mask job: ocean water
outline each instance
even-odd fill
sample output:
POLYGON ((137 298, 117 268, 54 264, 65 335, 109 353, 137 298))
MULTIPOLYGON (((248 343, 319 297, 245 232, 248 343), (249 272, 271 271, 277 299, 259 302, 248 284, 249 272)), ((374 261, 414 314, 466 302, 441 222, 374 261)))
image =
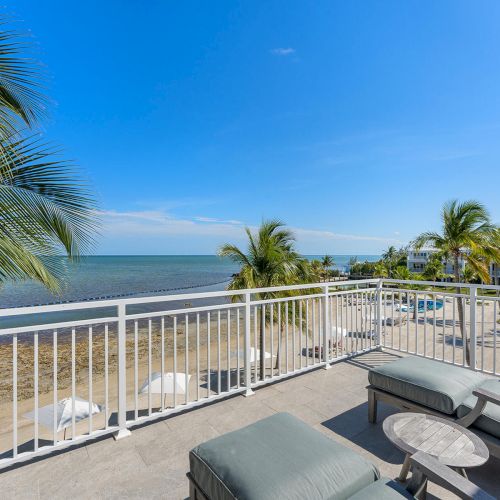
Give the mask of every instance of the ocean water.
MULTIPOLYGON (((53 295, 39 284, 31 282, 4 284, 0 289, 0 308, 6 308, 58 303, 89 301, 118 298, 176 294, 222 290, 226 287, 234 273, 238 272, 239 267, 229 259, 206 256, 89 256, 82 259, 77 263, 67 264, 66 277, 61 295, 53 295)), ((110 306, 76 311, 66 311, 37 314, 24 314, 3 318, 0 311, 0 329, 62 322, 115 316, 116 310, 110 306)), ((177 300, 166 303, 161 302, 128 306, 126 311, 130 314, 185 307, 186 301, 177 300)), ((349 256, 334 256, 337 268, 344 271, 348 268, 349 256)), ((190 305, 207 305, 226 300, 227 299, 198 299, 190 305)), ((376 260, 378 256, 358 256, 358 260, 376 260)), ((322 256, 306 256, 311 260, 322 256)))
MULTIPOLYGON (((233 274, 239 270, 238 266, 230 260, 211 255, 189 256, 91 256, 85 257, 75 264, 67 264, 66 278, 61 295, 53 295, 42 286, 31 282, 7 284, 0 288, 0 308, 26 306, 52 303, 94 300, 107 298, 130 297, 147 295, 164 294, 223 289, 233 274)), ((334 255, 335 267, 343 271, 348 270, 349 255, 334 255)), ((359 255, 358 260, 377 260, 380 256, 372 255, 359 255)), ((311 259, 323 256, 306 256, 311 259)))

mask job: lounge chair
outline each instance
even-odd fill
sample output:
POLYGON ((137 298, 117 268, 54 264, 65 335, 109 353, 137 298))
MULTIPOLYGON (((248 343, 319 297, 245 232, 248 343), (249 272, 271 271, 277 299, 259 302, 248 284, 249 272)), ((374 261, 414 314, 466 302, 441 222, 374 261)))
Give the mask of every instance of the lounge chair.
POLYGON ((467 480, 426 454, 418 453, 411 458, 414 473, 407 489, 395 481, 381 476, 377 468, 371 463, 350 449, 330 439, 288 413, 279 413, 243 428, 208 441, 190 451, 190 478, 190 500, 231 500, 330 499, 393 499, 414 498, 423 492, 428 478, 464 498, 492 498, 467 480))
POLYGON ((416 356, 408 356, 370 370, 368 376, 369 383, 368 392, 369 421, 375 424, 377 416, 377 402, 382 401, 405 411, 423 412, 455 420, 464 427, 468 427, 486 443, 492 455, 500 458, 500 380, 465 368, 416 356))

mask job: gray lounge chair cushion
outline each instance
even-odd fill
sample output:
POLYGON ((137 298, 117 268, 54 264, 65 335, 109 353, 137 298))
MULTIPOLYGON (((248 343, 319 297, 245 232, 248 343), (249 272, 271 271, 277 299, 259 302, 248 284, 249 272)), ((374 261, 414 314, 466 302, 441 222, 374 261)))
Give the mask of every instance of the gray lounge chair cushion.
POLYGON ((190 451, 190 472, 196 482, 209 499, 227 500, 236 498, 240 500, 313 499, 346 499, 379 478, 379 473, 375 466, 351 450, 336 442, 287 413, 279 413, 238 430, 213 439, 190 451))
POLYGON ((395 500, 404 498, 413 500, 414 496, 409 493, 405 488, 394 480, 386 478, 380 478, 380 479, 362 489, 350 498, 352 500, 395 500))
POLYGON ((487 377, 471 370, 416 356, 408 356, 375 368, 371 369, 368 376, 370 384, 385 391, 447 414, 453 414, 457 408, 487 377))
MULTIPOLYGON (((500 439, 500 405, 498 405, 488 402, 483 410, 481 416, 476 419, 473 426, 500 439)), ((477 400, 476 396, 469 395, 457 409, 457 416, 461 418, 470 412, 475 405, 477 400)), ((500 395, 500 380, 491 378, 484 381, 480 387, 500 395)))

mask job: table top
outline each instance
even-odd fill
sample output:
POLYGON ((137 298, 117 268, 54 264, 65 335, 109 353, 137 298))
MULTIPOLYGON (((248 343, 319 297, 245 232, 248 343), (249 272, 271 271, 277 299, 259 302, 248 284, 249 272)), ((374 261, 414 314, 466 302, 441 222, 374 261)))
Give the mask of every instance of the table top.
POLYGON ((442 463, 448 466, 460 468, 476 467, 485 463, 489 457, 489 452, 483 441, 469 430, 452 421, 431 415, 410 412, 393 414, 383 421, 383 430, 389 440, 398 448, 405 453, 412 454, 418 451, 423 451, 435 457, 442 463))

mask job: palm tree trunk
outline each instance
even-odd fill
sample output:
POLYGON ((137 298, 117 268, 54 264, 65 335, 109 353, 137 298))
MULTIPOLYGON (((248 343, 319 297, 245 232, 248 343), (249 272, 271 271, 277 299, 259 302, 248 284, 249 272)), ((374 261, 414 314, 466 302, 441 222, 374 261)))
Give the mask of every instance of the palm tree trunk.
MULTIPOLYGON (((413 319, 416 323, 417 322, 418 314, 418 296, 419 295, 415 294, 414 299, 414 304, 413 319)), ((416 327, 417 329, 417 326, 416 327)))
MULTIPOLYGON (((465 308, 464 297, 458 297, 457 300, 459 319, 459 323, 461 334, 466 363, 470 366, 470 346, 469 341, 467 338, 467 334, 465 320, 465 313, 464 315, 465 308)), ((454 278, 456 283, 460 283, 459 259, 457 255, 454 255, 454 278)), ((461 294, 461 288, 457 285, 456 290, 456 294, 461 294)))

